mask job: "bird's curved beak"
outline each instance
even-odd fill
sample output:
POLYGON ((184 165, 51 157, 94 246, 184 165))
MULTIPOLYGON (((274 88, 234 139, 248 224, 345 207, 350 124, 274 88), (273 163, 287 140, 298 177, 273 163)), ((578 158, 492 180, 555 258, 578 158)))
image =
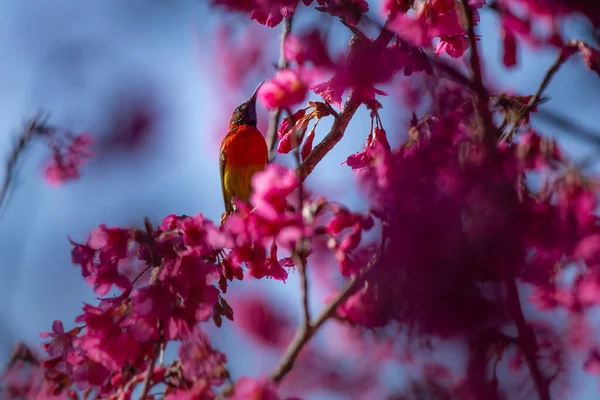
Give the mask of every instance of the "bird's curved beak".
POLYGON ((250 105, 255 108, 256 104, 256 100, 258 92, 261 87, 267 80, 268 79, 265 79, 258 85, 252 95, 248 101, 249 105, 250 105))

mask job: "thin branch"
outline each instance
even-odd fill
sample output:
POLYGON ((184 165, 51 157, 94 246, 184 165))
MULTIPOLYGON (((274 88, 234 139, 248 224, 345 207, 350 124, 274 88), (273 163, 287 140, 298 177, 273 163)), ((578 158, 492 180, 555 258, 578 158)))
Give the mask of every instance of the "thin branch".
POLYGON ((344 287, 335 297, 332 301, 327 304, 312 322, 306 325, 300 325, 293 340, 288 346, 285 352, 271 375, 271 379, 278 384, 291 370, 298 356, 305 345, 328 319, 334 315, 338 307, 343 303, 362 286, 368 277, 369 273, 379 258, 380 252, 377 252, 364 269, 358 275, 353 277, 347 281, 344 287))
MULTIPOLYGON (((306 330, 310 330, 310 323, 311 319, 308 301, 309 294, 306 259, 307 241, 304 235, 301 235, 297 246, 292 255, 295 263, 299 269, 303 313, 302 318, 302 325, 306 330)), ((300 152, 301 147, 299 141, 298 135, 295 131, 292 136, 293 146, 295 146, 294 154, 298 173, 298 169, 301 165, 300 152)), ((298 186, 298 210, 302 219, 304 220, 304 194, 303 183, 301 180, 298 186)), ((288 116, 291 120, 292 116, 289 110, 287 110, 288 116)))
POLYGON ((16 144, 10 153, 6 164, 6 168, 0 189, 0 210, 1 210, 6 199, 11 184, 14 177, 17 165, 27 146, 36 135, 49 134, 51 130, 51 128, 46 127, 41 115, 39 115, 26 122, 16 144))
POLYGON ((493 127, 492 116, 489 109, 489 95, 483 83, 483 79, 481 71, 481 63, 478 51, 474 23, 473 12, 467 0, 461 2, 467 22, 467 32, 469 39, 471 51, 470 52, 470 63, 474 93, 473 99, 476 111, 482 123, 484 136, 489 139, 491 136, 493 127))
MULTIPOLYGON (((306 276, 302 277, 305 272, 301 267, 301 282, 303 294, 303 303, 305 323, 300 325, 294 337, 271 375, 271 379, 278 384, 290 371, 303 348, 325 322, 334 315, 338 307, 359 288, 363 285, 369 272, 375 264, 381 251, 378 251, 364 269, 356 276, 349 279, 343 289, 337 294, 335 298, 324 307, 313 322, 309 319, 307 290, 308 286, 306 276)), ((300 188, 302 183, 324 157, 341 139, 351 119, 361 103, 356 94, 353 90, 344 105, 342 111, 335 119, 329 132, 321 142, 313 149, 309 155, 297 168, 300 180, 300 188)), ((382 29, 373 46, 385 48, 394 36, 394 33, 387 29, 382 29)), ((353 50, 351 49, 347 57, 351 57, 353 50)))
POLYGON ((360 105, 360 101, 356 99, 358 96, 353 92, 351 92, 342 110, 339 114, 337 119, 335 119, 329 132, 320 143, 316 145, 305 160, 303 161, 298 169, 300 180, 302 182, 307 178, 316 166, 335 145, 341 140, 348 125, 353 116, 360 105))
POLYGON ((522 119, 526 117, 529 112, 533 109, 543 94, 544 90, 546 89, 550 82, 561 66, 568 58, 565 54, 565 49, 563 49, 556 58, 544 75, 536 91, 525 106, 520 111, 517 118, 514 120, 510 130, 503 136, 503 140, 510 140, 515 133, 522 119))
MULTIPOLYGON (((309 291, 308 286, 308 282, 306 268, 306 255, 307 243, 305 236, 301 235, 294 251, 292 251, 292 257, 298 269, 300 276, 300 282, 302 302, 302 311, 303 309, 301 327, 307 330, 310 329, 310 312, 308 302, 309 291)), ((298 136, 298 132, 294 129, 291 136, 292 146, 295 149, 293 153, 294 155, 297 168, 296 173, 298 173, 301 162, 300 153, 301 145, 301 141, 298 136)), ((298 211, 303 221, 305 220, 304 209, 304 193, 303 182, 300 180, 298 187, 298 211)), ((291 111, 287 108, 286 112, 289 119, 292 120, 292 116, 291 111)))
MULTIPOLYGON (((335 119, 329 132, 321 142, 315 146, 309 155, 302 163, 298 169, 301 183, 307 178, 316 166, 335 145, 341 140, 350 121, 361 103, 359 96, 352 90, 342 110, 335 119)), ((395 34, 384 26, 373 45, 380 48, 385 48, 392 39, 395 34)), ((353 50, 351 49, 348 55, 349 58, 352 57, 353 50)))
POLYGON ((154 369, 155 364, 159 354, 160 350, 158 347, 154 352, 152 357, 149 362, 148 366, 146 370, 144 382, 141 393, 139 398, 142 400, 146 398, 151 388, 151 380, 154 369))
MULTIPOLYGON (((302 325, 304 325, 307 330, 310 329, 311 319, 310 310, 308 300, 309 288, 308 283, 307 270, 306 272, 307 266, 305 256, 302 254, 297 254, 296 259, 297 257, 296 263, 298 267, 300 274, 300 281, 302 297, 303 317, 302 325)), ((303 237, 300 242, 302 247, 304 247, 305 241, 303 237)))
POLYGON ((526 359, 530 373, 534 381, 540 400, 550 400, 549 382, 544 377, 537 363, 538 353, 538 347, 536 337, 534 332, 528 325, 526 321, 521 307, 519 295, 514 277, 507 276, 505 280, 508 292, 509 309, 516 323, 518 333, 517 342, 526 359))
MULTIPOLYGON (((281 109, 276 109, 270 113, 268 129, 267 130, 266 138, 269 154, 269 162, 273 160, 275 156, 275 145, 277 137, 277 132, 282 111, 281 109)), ((281 45, 278 66, 279 69, 287 68, 288 64, 284 52, 285 40, 290 33, 292 28, 292 17, 285 17, 282 26, 281 45)))

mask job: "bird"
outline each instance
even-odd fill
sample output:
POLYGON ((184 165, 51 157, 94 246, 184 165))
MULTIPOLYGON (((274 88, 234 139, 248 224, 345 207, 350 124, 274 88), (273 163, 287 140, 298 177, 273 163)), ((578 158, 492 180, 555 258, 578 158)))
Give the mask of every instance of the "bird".
POLYGON ((263 81, 255 90, 251 97, 235 109, 229 123, 229 131, 221 143, 220 150, 219 165, 223 199, 226 212, 222 216, 222 222, 236 210, 231 200, 237 199, 247 203, 252 193, 252 178, 254 174, 265 169, 268 162, 268 152, 266 140, 263 135, 257 128, 256 100, 259 89, 265 81, 263 81))

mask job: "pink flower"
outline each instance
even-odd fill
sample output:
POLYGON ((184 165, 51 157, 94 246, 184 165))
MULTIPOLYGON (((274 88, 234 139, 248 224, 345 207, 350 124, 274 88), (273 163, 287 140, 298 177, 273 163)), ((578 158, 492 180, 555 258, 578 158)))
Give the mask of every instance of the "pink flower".
POLYGON ((315 94, 320 95, 325 102, 330 103, 334 105, 340 109, 342 108, 342 96, 344 92, 347 88, 342 81, 335 76, 327 81, 315 85, 311 88, 315 94))
POLYGON ((17 343, 14 349, 11 357, 0 376, 0 395, 2 399, 11 400, 35 400, 39 399, 50 400, 65 400, 74 398, 76 396, 74 390, 65 390, 69 381, 65 382, 66 375, 60 372, 51 370, 51 367, 47 367, 45 362, 39 362, 38 355, 22 343, 17 343))
MULTIPOLYGON (((416 12, 416 17, 408 16, 404 13, 397 13, 390 24, 390 28, 404 40, 416 47, 429 47, 433 39, 439 38, 440 42, 436 46, 436 54, 440 55, 445 52, 453 58, 461 57, 469 46, 463 22, 464 17, 458 13, 455 4, 452 0, 440 0, 418 3, 420 8, 416 12)), ((484 5, 485 1, 470 0, 469 4, 473 12, 474 25, 478 25, 479 20, 478 9, 484 5)))
POLYGON ((98 156, 107 156, 116 153, 119 157, 125 152, 129 154, 140 150, 141 147, 148 144, 159 135, 158 126, 161 122, 162 114, 161 103, 154 89, 145 81, 133 83, 136 79, 119 84, 119 91, 114 98, 109 99, 107 107, 103 111, 108 121, 108 127, 99 140, 97 147, 98 156))
POLYGON ((389 14, 393 17, 397 14, 400 13, 404 14, 411 8, 413 1, 411 0, 383 0, 381 10, 384 15, 389 14))
POLYGON ((75 320, 86 324, 86 332, 78 338, 76 343, 86 354, 89 359, 102 365, 110 371, 117 371, 126 363, 132 366, 141 366, 145 356, 150 354, 152 346, 147 335, 143 331, 144 327, 140 325, 122 310, 113 306, 106 306, 96 307, 84 303, 84 313, 75 320))
POLYGON ((284 347, 293 335, 294 326, 290 318, 271 301, 266 297, 258 293, 248 293, 243 295, 239 295, 235 298, 234 305, 236 312, 236 325, 242 332, 242 333, 258 343, 265 346, 284 347))
POLYGON ((374 300, 376 295, 373 290, 365 287, 351 296, 341 305, 337 308, 337 315, 349 322, 355 324, 359 324, 366 327, 379 327, 384 326, 387 322, 387 318, 384 310, 378 308, 377 304, 374 300))
POLYGON ((335 66, 329 54, 324 36, 318 29, 312 29, 303 34, 298 36, 291 34, 287 36, 284 45, 284 53, 285 57, 288 62, 295 62, 300 66, 304 66, 308 61, 316 67, 331 69, 335 66))
POLYGON ((593 347, 590 351, 586 360, 585 361, 583 366, 586 372, 593 375, 600 375, 600 351, 597 347, 593 347))
POLYGON ((306 111, 305 109, 301 109, 296 112, 290 116, 283 118, 278 129, 277 135, 280 140, 290 131, 290 129, 294 127, 298 121, 304 117, 306 111))
POLYGON ((90 234, 87 245, 83 245, 70 241, 75 246, 71 253, 73 264, 79 264, 82 269, 82 275, 90 285, 94 285, 94 291, 100 295, 104 295, 109 292, 112 286, 116 286, 124 291, 128 291, 131 287, 131 282, 126 276, 118 271, 119 262, 127 257, 127 249, 130 238, 130 233, 126 230, 118 228, 108 228, 103 224, 90 234))
POLYGON ((390 152, 390 146, 388 142, 386 133, 383 128, 375 128, 373 134, 368 136, 366 145, 364 150, 349 156, 346 160, 345 163, 355 171, 359 171, 371 166, 377 157, 381 157, 382 155, 390 152))
POLYGON ((375 94, 385 95, 388 94, 374 87, 377 83, 388 83, 399 71, 404 70, 404 75, 408 76, 415 72, 424 71, 429 74, 433 71, 426 55, 419 49, 411 48, 404 43, 398 42, 389 47, 380 48, 371 39, 358 39, 352 46, 350 55, 344 60, 339 62, 334 69, 335 75, 327 81, 315 85, 310 88, 326 101, 341 109, 342 105, 342 95, 351 88, 361 101, 368 101, 375 98, 375 94))
POLYGON ((74 382, 79 390, 84 390, 92 387, 101 388, 106 385, 111 373, 108 369, 101 364, 89 358, 85 352, 79 348, 77 349, 79 350, 69 353, 67 360, 72 369, 70 377, 74 382))
POLYGON ((311 152, 313 147, 313 143, 315 135, 315 130, 313 127, 309 133, 306 138, 303 145, 302 144, 301 155, 301 160, 303 161, 308 157, 311 152))
POLYGON ((188 249, 180 253, 176 259, 166 261, 158 276, 162 286, 155 287, 149 286, 136 291, 133 296, 134 309, 142 316, 163 321, 166 338, 170 340, 179 339, 184 339, 190 335, 195 325, 201 321, 205 321, 212 316, 214 306, 218 299, 218 289, 209 283, 214 279, 212 275, 216 272, 216 266, 205 262, 197 249, 188 249))
POLYGON ((582 42, 578 42, 578 47, 585 64, 587 68, 595 72, 600 76, 600 51, 591 47, 586 43, 582 42))
POLYGON ((595 233, 585 237, 577 244, 575 251, 575 256, 580 259, 585 260, 589 267, 596 266, 600 264, 600 233, 595 233))
POLYGON ((200 328, 196 326, 193 331, 191 336, 183 341, 179 348, 178 353, 183 366, 183 373, 186 378, 191 381, 202 380, 207 380, 211 382, 215 385, 220 385, 223 381, 223 374, 227 360, 224 354, 213 349, 208 338, 200 328))
MULTIPOLYGON (((283 400, 277 393, 275 385, 267 379, 262 379, 256 380, 246 377, 240 377, 235 384, 235 391, 230 400, 247 400, 251 399, 270 400, 283 400)), ((291 398, 289 397, 284 400, 301 400, 298 398, 291 398)))
MULTIPOLYGON (((282 21, 283 17, 292 17, 299 1, 300 0, 217 0, 212 0, 212 5, 216 4, 224 6, 232 11, 245 12, 249 12, 251 18, 264 25, 271 27, 278 25, 282 21)), ((302 0, 306 5, 310 4, 313 0, 302 0)))
MULTIPOLYGON (((519 159, 523 161, 525 169, 540 170, 550 167, 555 162, 559 162, 562 158, 558 147, 552 139, 548 138, 543 138, 536 132, 532 130, 528 130, 520 135, 517 150, 517 155, 519 159)), ((528 103, 530 96, 520 97, 516 95, 513 99, 524 105, 528 103)), ((531 111, 536 113, 537 109, 534 107, 531 111)), ((525 119, 528 123, 529 117, 528 114, 525 119)))
POLYGON ((40 334, 40 337, 45 338, 53 338, 49 343, 44 343, 44 348, 50 357, 55 358, 57 357, 66 358, 67 354, 74 348, 73 341, 81 331, 81 328, 74 328, 68 332, 65 333, 63 323, 59 320, 54 320, 52 327, 52 332, 44 332, 40 334))
POLYGON ((286 168, 275 164, 269 164, 265 170, 254 175, 252 180, 253 192, 250 201, 256 208, 255 212, 270 220, 276 220, 285 210, 287 203, 286 197, 298 186, 298 178, 295 170, 286 168))
POLYGON ((52 156, 51 160, 46 166, 44 170, 46 181, 51 184, 57 186, 71 180, 79 179, 79 170, 87 161, 92 154, 90 147, 93 138, 88 134, 82 134, 73 137, 71 143, 64 149, 58 145, 52 146, 52 156))
POLYGON ((219 398, 216 393, 212 390, 211 386, 205 381, 201 380, 196 380, 193 384, 191 388, 185 388, 173 390, 165 397, 165 400, 216 400, 219 398))
POLYGON ((318 5, 316 8, 317 10, 328 13, 334 16, 342 18, 348 25, 357 25, 360 20, 361 16, 369 10, 369 6, 366 0, 317 0, 318 5))
POLYGON ((103 224, 91 232, 88 241, 88 246, 97 251, 101 262, 107 262, 115 261, 126 258, 128 245, 131 235, 129 231, 121 228, 108 228, 103 224))
POLYGON ((271 109, 288 109, 301 102, 305 99, 308 88, 304 80, 299 72, 289 69, 282 69, 277 72, 274 78, 263 84, 259 90, 258 97, 266 108, 271 109))
MULTIPOLYGON (((287 154, 293 149, 297 148, 300 144, 304 138, 305 133, 310 119, 305 118, 301 118, 295 122, 294 126, 287 131, 280 139, 277 149, 278 153, 287 154)), ((283 121, 281 125, 283 126, 283 121)))

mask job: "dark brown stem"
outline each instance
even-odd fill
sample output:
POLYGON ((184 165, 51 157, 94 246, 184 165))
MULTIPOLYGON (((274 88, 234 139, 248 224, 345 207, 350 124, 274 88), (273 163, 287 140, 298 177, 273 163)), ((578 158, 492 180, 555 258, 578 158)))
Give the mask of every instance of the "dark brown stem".
MULTIPOLYGON (((309 293, 306 266, 306 257, 307 241, 303 234, 301 236, 295 250, 291 253, 299 272, 302 302, 302 321, 301 325, 310 330, 310 320, 311 320, 308 302, 309 293)), ((298 132, 292 132, 292 145, 295 149, 294 154, 298 174, 298 169, 301 163, 300 154, 301 144, 298 136, 298 132)), ((298 211, 304 222, 304 193, 303 182, 300 180, 298 187, 298 211)), ((292 115, 290 110, 286 110, 289 119, 292 120, 292 115)))
POLYGON ((274 382, 279 383, 291 370, 301 350, 327 320, 334 315, 338 307, 361 287, 378 259, 380 253, 377 253, 359 275, 351 278, 333 300, 326 305, 313 321, 308 324, 301 324, 297 331, 295 336, 272 373, 271 378, 274 382))
POLYGON ((527 323, 521 307, 519 294, 514 277, 507 277, 505 281, 507 288, 509 310, 516 324, 518 333, 517 342, 526 359, 529 370, 535 384, 540 400, 551 400, 548 380, 544 378, 537 362, 538 354, 538 347, 535 333, 527 323))
POLYGON ((537 103, 550 82, 561 66, 569 57, 564 55, 567 54, 568 48, 573 46, 573 43, 569 43, 559 54, 544 75, 536 91, 525 106, 520 111, 517 118, 516 117, 510 129, 503 137, 504 140, 510 140, 516 132, 519 124, 533 108, 537 103))
POLYGON ((283 356, 271 375, 271 379, 278 384, 291 370, 300 352, 304 346, 314 335, 323 324, 330 318, 334 317, 339 306, 344 303, 347 299, 364 285, 384 251, 385 244, 387 239, 387 224, 384 222, 382 226, 382 236, 379 248, 368 263, 357 275, 353 276, 347 281, 345 285, 338 293, 321 311, 316 318, 309 323, 300 325, 293 340, 288 346, 283 356))
POLYGON ((158 347, 154 352, 146 370, 142 391, 140 395, 140 400, 144 400, 148 394, 151 387, 151 380, 155 364, 159 354, 160 348, 158 347))
MULTIPOLYGON (((294 337, 271 375, 272 381, 279 383, 291 370, 302 349, 326 321, 335 314, 338 307, 350 296, 364 284, 368 274, 376 263, 381 251, 378 251, 364 269, 357 275, 348 280, 344 287, 331 302, 326 305, 313 321, 310 321, 308 313, 308 302, 307 297, 303 297, 305 312, 304 318, 308 321, 300 325, 294 337)), ((330 131, 322 141, 314 148, 310 154, 297 168, 301 184, 325 156, 341 139, 351 119, 361 103, 356 93, 352 91, 344 105, 342 110, 332 124, 330 131)), ((375 41, 373 45, 384 49, 394 37, 394 33, 384 27, 375 41)), ((308 289, 306 278, 301 282, 304 295, 308 289)), ((352 47, 348 56, 352 58, 352 47)))
MULTIPOLYGON (((277 132, 282 111, 281 109, 276 109, 270 113, 268 129, 267 130, 266 138, 269 154, 269 163, 273 160, 276 154, 275 150, 275 146, 277 138, 277 132)), ((287 68, 288 64, 284 52, 285 40, 290 33, 292 28, 292 17, 285 17, 282 26, 281 44, 278 64, 278 68, 281 69, 287 68)))
POLYGON ((321 142, 315 146, 306 159, 303 161, 298 169, 300 180, 303 182, 330 150, 341 140, 348 125, 354 114, 360 105, 360 101, 355 98, 357 97, 352 91, 337 118, 335 119, 329 132, 321 142))
POLYGON ((297 267, 298 268, 300 283, 302 306, 302 319, 301 326, 307 331, 311 329, 311 316, 308 299, 309 297, 309 288, 305 252, 306 244, 306 240, 303 236, 299 242, 298 249, 294 251, 292 256, 297 267))
MULTIPOLYGON (((316 166, 335 145, 341 140, 350 121, 361 103, 361 100, 353 90, 349 95, 347 100, 344 105, 342 110, 334 121, 329 132, 321 142, 315 146, 309 155, 302 163, 298 169, 300 180, 304 181, 316 166)), ((394 33, 386 28, 388 22, 383 28, 373 45, 380 48, 385 48, 394 36, 394 33)), ((347 56, 352 58, 352 53, 347 56)))
POLYGON ((45 126, 42 116, 37 116, 28 121, 23 128, 16 144, 10 153, 6 165, 5 174, 0 187, 0 209, 1 211, 8 194, 10 186, 14 177, 16 167, 27 146, 36 135, 50 134, 51 129, 45 126))
POLYGON ((473 12, 467 1, 461 1, 463 8, 467 23, 467 32, 471 49, 470 54, 471 79, 474 93, 473 98, 475 109, 479 117, 482 124, 484 137, 490 138, 492 133, 493 127, 492 115, 489 109, 489 95, 483 83, 483 79, 481 71, 481 62, 478 50, 474 24, 473 12))

